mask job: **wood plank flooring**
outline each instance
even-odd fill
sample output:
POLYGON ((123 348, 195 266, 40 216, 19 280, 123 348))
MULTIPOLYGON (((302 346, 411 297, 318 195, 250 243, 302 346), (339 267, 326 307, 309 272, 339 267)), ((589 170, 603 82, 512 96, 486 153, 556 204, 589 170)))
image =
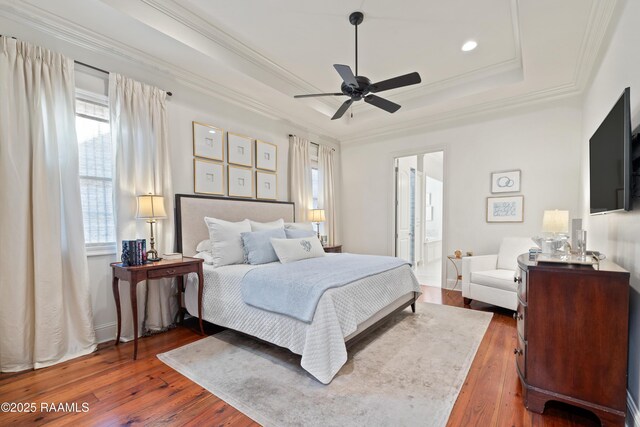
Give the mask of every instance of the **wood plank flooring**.
MULTIPOLYGON (((7 374, 0 374, 0 402, 34 402, 38 407, 42 403, 78 403, 78 413, 51 412, 17 413, 0 413, 0 426, 17 425, 77 426, 156 425, 219 426, 253 426, 257 424, 206 390, 177 373, 156 358, 158 354, 200 339, 194 322, 164 333, 140 339, 138 361, 132 361, 132 344, 128 343, 115 346, 111 343, 104 344, 93 354, 41 370, 7 374), (82 402, 89 405, 89 412, 82 412, 82 402)), ((549 405, 544 415, 529 413, 523 406, 520 386, 515 369, 512 351, 516 344, 515 322, 511 317, 511 312, 479 303, 473 302, 470 308, 495 313, 475 358, 449 419, 448 426, 596 426, 600 424, 593 414, 564 405, 549 405)), ((463 303, 459 292, 443 290, 424 286, 421 300, 436 303, 462 307, 463 303)), ((207 334, 219 332, 219 328, 207 324, 207 334)))

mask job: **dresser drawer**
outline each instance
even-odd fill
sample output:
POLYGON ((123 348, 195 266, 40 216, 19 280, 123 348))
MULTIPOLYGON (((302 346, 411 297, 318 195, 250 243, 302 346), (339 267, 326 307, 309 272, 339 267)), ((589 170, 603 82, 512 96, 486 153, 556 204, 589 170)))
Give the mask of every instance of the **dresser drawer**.
POLYGON ((516 363, 519 370, 525 379, 527 378, 526 365, 527 342, 518 334, 518 347, 514 349, 514 353, 516 358, 516 363))
POLYGON ((516 319, 517 325, 517 330, 518 334, 526 340, 527 339, 526 330, 526 305, 522 304, 523 303, 518 303, 517 310, 514 314, 514 318, 516 319))
POLYGON ((527 271, 522 269, 518 267, 515 274, 514 279, 516 283, 517 287, 517 293, 518 297, 522 302, 526 303, 527 301, 527 271))
POLYGON ((175 267, 169 266, 162 268, 155 269, 151 270, 146 274, 149 279, 155 278, 168 277, 181 275, 196 271, 193 266, 187 266, 176 266, 175 267))

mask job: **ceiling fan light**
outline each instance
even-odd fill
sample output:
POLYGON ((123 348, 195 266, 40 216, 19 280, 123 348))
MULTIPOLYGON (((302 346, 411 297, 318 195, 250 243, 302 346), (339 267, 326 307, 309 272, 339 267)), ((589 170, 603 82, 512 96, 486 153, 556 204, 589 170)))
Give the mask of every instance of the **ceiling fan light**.
POLYGON ((478 43, 477 42, 473 40, 469 40, 462 45, 461 50, 465 52, 468 52, 474 50, 478 45, 478 43))

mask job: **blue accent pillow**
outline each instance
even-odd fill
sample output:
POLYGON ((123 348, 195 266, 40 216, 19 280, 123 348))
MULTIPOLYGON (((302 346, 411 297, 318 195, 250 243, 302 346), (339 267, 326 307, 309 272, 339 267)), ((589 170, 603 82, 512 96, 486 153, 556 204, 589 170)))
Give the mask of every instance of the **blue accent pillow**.
POLYGON ((316 236, 316 232, 314 231, 303 229, 285 229, 286 238, 288 239, 305 238, 316 236))
POLYGON ((241 233, 245 258, 245 262, 252 265, 263 264, 273 262, 277 262, 278 258, 274 249, 271 243, 271 238, 281 238, 283 239, 287 237, 283 228, 274 229, 252 232, 245 232, 241 233))

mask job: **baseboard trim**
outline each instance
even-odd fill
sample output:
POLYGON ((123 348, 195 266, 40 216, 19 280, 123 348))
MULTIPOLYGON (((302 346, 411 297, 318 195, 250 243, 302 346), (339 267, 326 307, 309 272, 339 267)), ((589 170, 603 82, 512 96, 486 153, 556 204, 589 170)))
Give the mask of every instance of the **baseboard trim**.
POLYGON ((114 340, 116 335, 117 329, 117 322, 112 322, 100 325, 97 325, 94 329, 97 343, 101 343, 109 341, 114 340))
POLYGON ((456 290, 460 290, 461 283, 458 283, 456 286, 456 280, 454 279, 448 279, 445 283, 445 289, 452 290, 454 289, 454 285, 456 290))
POLYGON ((640 411, 631 394, 627 389, 627 411, 626 426, 631 427, 640 427, 640 411))

